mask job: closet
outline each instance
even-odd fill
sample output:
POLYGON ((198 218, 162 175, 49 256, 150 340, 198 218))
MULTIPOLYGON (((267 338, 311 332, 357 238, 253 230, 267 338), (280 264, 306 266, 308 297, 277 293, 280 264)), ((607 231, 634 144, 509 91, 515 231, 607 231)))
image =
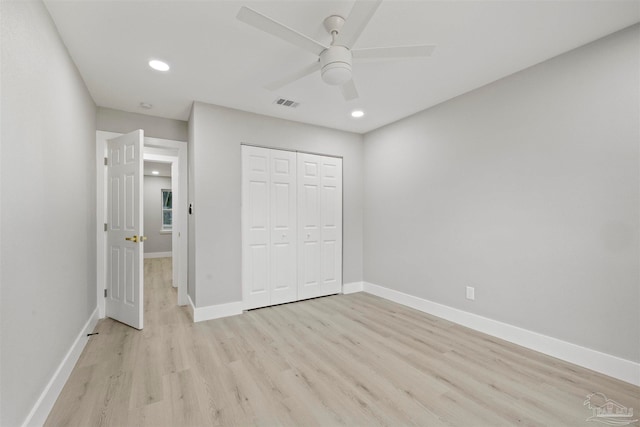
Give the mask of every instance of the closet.
POLYGON ((342 288, 342 159, 333 157, 242 145, 242 268, 243 308, 248 309, 339 293, 342 288))

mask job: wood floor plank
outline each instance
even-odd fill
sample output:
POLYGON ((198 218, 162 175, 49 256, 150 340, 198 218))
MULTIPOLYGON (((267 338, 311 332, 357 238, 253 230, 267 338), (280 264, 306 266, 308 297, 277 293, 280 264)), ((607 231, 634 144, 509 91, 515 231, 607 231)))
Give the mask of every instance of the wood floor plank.
POLYGON ((177 292, 171 285, 171 258, 145 259, 145 328, 141 332, 110 319, 101 320, 85 348, 49 416, 45 426, 327 426, 516 426, 589 426, 590 411, 582 405, 588 394, 598 391, 625 406, 640 410, 640 388, 365 293, 326 297, 246 312, 242 315, 193 324, 186 308, 176 306, 177 292))
POLYGON ((139 353, 136 357, 132 369, 133 378, 130 404, 130 408, 136 408, 162 401, 165 398, 164 393, 161 364, 158 355, 160 350, 155 340, 143 337, 138 348, 139 353))

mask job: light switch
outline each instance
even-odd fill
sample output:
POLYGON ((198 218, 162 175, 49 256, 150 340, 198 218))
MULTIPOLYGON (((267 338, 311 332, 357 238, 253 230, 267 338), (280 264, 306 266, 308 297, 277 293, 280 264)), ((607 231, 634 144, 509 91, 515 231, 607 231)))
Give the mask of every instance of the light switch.
POLYGON ((466 289, 466 298, 470 300, 475 300, 475 288, 473 287, 467 286, 466 289))

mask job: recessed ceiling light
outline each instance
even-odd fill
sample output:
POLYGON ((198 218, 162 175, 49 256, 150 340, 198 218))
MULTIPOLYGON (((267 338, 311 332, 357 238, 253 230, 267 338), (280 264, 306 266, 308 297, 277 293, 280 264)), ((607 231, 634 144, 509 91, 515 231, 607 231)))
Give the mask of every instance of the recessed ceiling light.
POLYGON ((159 171, 155 170, 154 169, 151 173, 154 175, 159 175, 159 171))
POLYGON ((140 102, 139 106, 144 109, 150 109, 152 108, 152 104, 144 102, 140 102))
POLYGON ((359 118, 364 116, 364 112, 361 110, 354 110, 353 112, 352 110, 351 116, 355 118, 359 118))
POLYGON ((158 60, 150 60, 149 62, 149 66, 154 69, 160 71, 168 71, 170 68, 168 64, 162 61, 158 60))

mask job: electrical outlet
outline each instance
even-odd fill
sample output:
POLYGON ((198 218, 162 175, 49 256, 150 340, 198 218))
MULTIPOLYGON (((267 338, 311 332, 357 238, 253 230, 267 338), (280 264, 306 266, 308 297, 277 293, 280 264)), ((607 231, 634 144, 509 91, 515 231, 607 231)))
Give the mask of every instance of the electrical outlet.
POLYGON ((466 298, 470 300, 475 300, 475 288, 473 287, 467 286, 466 289, 466 298))

